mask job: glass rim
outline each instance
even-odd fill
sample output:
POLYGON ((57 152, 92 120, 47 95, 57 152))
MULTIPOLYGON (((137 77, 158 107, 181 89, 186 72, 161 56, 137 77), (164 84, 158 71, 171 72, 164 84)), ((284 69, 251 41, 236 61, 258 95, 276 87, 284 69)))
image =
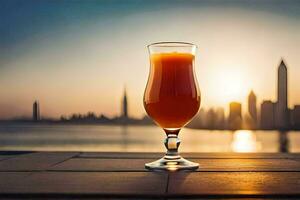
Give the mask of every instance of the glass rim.
POLYGON ((180 42, 172 41, 170 42, 158 42, 152 43, 148 45, 147 44, 147 48, 154 47, 194 47, 198 48, 196 44, 191 43, 187 42, 180 42))

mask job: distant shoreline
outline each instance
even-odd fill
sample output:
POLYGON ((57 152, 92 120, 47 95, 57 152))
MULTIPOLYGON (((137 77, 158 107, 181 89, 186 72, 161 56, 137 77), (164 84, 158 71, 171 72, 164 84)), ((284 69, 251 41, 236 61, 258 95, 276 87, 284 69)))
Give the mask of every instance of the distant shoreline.
POLYGON ((30 120, 26 121, 12 120, 0 120, 0 124, 20 124, 39 125, 98 125, 117 126, 124 126, 128 125, 133 126, 153 126, 156 124, 152 123, 112 123, 108 123, 90 122, 81 122, 63 121, 58 121, 42 120, 37 122, 35 121, 30 120))
MULTIPOLYGON (((25 120, 0 120, 0 125, 18 124, 21 125, 76 125, 80 126, 97 125, 102 126, 100 125, 107 126, 157 126, 153 123, 137 123, 139 122, 131 123, 112 123, 114 122, 109 123, 89 122, 80 122, 52 120, 43 120, 39 121, 25 120)), ((197 130, 203 130, 220 131, 224 130, 225 131, 236 131, 240 130, 259 131, 283 131, 281 132, 290 131, 300 131, 300 129, 286 129, 282 130, 278 129, 235 129, 237 130, 229 129, 218 129, 198 128, 192 127, 188 125, 184 127, 187 128, 197 130)))

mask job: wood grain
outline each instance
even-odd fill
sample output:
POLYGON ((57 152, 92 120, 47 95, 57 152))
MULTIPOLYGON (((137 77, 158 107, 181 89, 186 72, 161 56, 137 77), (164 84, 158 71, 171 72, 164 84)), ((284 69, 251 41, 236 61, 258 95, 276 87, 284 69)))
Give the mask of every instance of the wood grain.
POLYGON ((164 194, 167 186, 167 173, 139 172, 132 173, 124 172, 113 173, 107 172, 88 172, 90 173, 82 172, 36 172, 21 181, 16 181, 15 183, 9 182, 0 187, 1 194, 76 194, 83 195, 81 194, 113 195, 143 195, 141 196, 153 195, 158 196, 164 194))
POLYGON ((60 162, 62 162, 72 157, 77 155, 79 153, 71 152, 39 152, 37 153, 33 153, 21 155, 1 161, 0 164, 0 171, 32 171, 45 170, 56 164, 60 162))
POLYGON ((189 196, 202 195, 272 195, 300 195, 300 172, 279 172, 281 173, 273 172, 198 172, 186 173, 183 172, 179 173, 171 173, 168 186, 168 193, 175 195, 185 195, 189 196))
POLYGON ((0 155, 0 199, 4 198, 65 199, 141 199, 145 198, 178 199, 190 198, 197 199, 246 199, 250 200, 263 198, 274 199, 300 198, 300 159, 299 154, 260 154, 210 153, 184 153, 185 157, 201 164, 197 172, 149 172, 144 167, 144 163, 160 158, 163 153, 117 153, 95 152, 87 153, 65 152, 38 152, 34 153, 12 155, 0 155))

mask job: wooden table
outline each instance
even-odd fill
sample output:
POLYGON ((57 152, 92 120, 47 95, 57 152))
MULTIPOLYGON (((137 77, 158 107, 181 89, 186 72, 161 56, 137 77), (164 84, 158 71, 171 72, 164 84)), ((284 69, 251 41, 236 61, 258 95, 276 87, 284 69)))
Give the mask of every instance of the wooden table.
POLYGON ((16 154, 0 153, 0 197, 8 199, 30 198, 65 199, 145 199, 158 199, 188 198, 203 199, 260 199, 264 198, 275 199, 300 198, 300 154, 271 154, 267 153, 259 154, 217 153, 188 153, 182 154, 187 158, 200 163, 200 168, 194 172, 150 172, 143 167, 145 163, 161 157, 162 153, 111 153, 47 152, 34 152, 36 153, 16 154))

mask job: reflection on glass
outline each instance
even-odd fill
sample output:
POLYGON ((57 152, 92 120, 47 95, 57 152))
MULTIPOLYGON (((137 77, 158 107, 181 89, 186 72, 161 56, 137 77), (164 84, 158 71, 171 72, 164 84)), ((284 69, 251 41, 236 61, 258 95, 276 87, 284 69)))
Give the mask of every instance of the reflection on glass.
POLYGON ((233 140, 231 145, 232 151, 237 152, 256 152, 260 150, 261 148, 261 143, 256 140, 256 136, 255 135, 252 131, 246 130, 238 130, 240 131, 235 131, 233 134, 233 140))

